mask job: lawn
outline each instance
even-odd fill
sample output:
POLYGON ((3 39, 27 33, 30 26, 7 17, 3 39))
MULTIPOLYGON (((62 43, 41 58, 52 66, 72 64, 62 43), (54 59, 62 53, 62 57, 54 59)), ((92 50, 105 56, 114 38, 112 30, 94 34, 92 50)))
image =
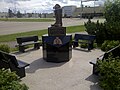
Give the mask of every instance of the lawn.
MULTIPOLYGON (((48 32, 47 28, 46 30, 38 30, 27 32, 20 33, 5 35, 0 35, 0 42, 4 42, 15 41, 16 39, 16 37, 24 36, 35 35, 39 36, 40 38, 43 34, 47 34, 48 32)), ((76 26, 73 26, 67 27, 67 31, 65 32, 69 33, 72 33, 85 31, 85 29, 84 25, 80 25, 76 26)))
POLYGON ((50 22, 55 20, 52 18, 0 18, 0 21, 8 21, 21 22, 50 22))

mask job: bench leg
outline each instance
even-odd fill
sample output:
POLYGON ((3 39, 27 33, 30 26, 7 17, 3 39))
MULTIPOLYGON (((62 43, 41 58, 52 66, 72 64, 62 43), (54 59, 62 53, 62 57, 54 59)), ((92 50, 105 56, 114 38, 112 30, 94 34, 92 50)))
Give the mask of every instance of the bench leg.
POLYGON ((9 65, 11 72, 15 72, 20 78, 22 78, 26 76, 25 69, 25 67, 19 67, 15 66, 12 62, 9 62, 9 65))
POLYGON ((26 76, 25 71, 25 67, 17 67, 13 64, 10 62, 10 69, 12 73, 13 71, 21 78, 25 77, 26 76))
POLYGON ((99 73, 97 70, 97 65, 93 65, 93 74, 98 75, 99 73))
POLYGON ((78 42, 73 42, 73 48, 78 47, 78 42))
POLYGON ((23 50, 25 50, 24 46, 19 46, 19 51, 22 52, 26 52, 23 50))
POLYGON ((34 49, 40 49, 40 45, 41 44, 38 43, 34 44, 34 49))
POLYGON ((25 67, 20 67, 22 68, 17 68, 11 69, 11 71, 15 71, 16 74, 21 78, 22 78, 26 76, 25 71, 25 67))
POLYGON ((93 48, 93 43, 92 41, 89 45, 88 43, 88 50, 94 49, 93 48))

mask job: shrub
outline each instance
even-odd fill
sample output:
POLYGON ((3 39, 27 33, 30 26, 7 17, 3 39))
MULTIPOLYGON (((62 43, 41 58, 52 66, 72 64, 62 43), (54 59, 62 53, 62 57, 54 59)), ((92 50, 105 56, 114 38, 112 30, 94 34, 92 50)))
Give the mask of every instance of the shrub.
POLYGON ((100 76, 100 82, 99 83, 101 87, 105 90, 120 90, 120 58, 118 57, 113 58, 111 55, 108 59, 101 61, 103 60, 99 60, 97 64, 98 64, 98 69, 100 76))
POLYGON ((106 28, 109 32, 108 32, 110 37, 108 38, 114 40, 119 40, 120 36, 120 0, 107 0, 105 3, 104 15, 106 20, 106 25, 107 23, 106 28))
POLYGON ((97 44, 101 44, 105 41, 103 40, 119 40, 120 38, 120 0, 107 0, 105 4, 104 11, 104 16, 106 20, 104 23, 99 23, 99 21, 95 22, 97 23, 91 22, 90 18, 87 23, 84 24, 87 32, 89 33, 87 34, 91 34, 96 35, 96 40, 97 44))
POLYGON ((20 84, 20 81, 18 77, 14 72, 10 72, 9 70, 1 69, 0 70, 0 90, 28 90, 28 87, 24 84, 20 84))
MULTIPOLYGON (((81 43, 80 46, 82 48, 88 48, 88 44, 86 43, 81 43)), ((93 48, 96 48, 97 46, 95 42, 93 45, 93 48)))
POLYGON ((87 22, 87 23, 84 24, 86 29, 86 32, 91 35, 96 35, 96 41, 98 44, 102 44, 107 37, 105 36, 109 36, 107 34, 106 27, 105 29, 106 24, 104 23, 99 23, 99 19, 95 24, 95 22, 91 22, 90 18, 87 22))
POLYGON ((105 4, 104 7, 105 5, 104 15, 107 21, 108 22, 112 22, 110 23, 118 21, 119 23, 120 17, 120 0, 106 0, 105 4))
POLYGON ((85 30, 88 34, 92 35, 96 35, 96 23, 90 21, 92 20, 88 19, 89 20, 85 23, 84 24, 84 25, 86 29, 85 30))
POLYGON ((103 51, 107 51, 111 49, 120 44, 120 42, 117 40, 118 41, 112 40, 113 41, 107 40, 105 41, 104 42, 101 47, 102 52, 103 51))
POLYGON ((87 43, 84 43, 80 44, 80 47, 83 48, 87 48, 88 46, 88 44, 87 43))
POLYGON ((10 47, 6 44, 1 44, 0 46, 0 50, 5 52, 10 53, 10 47))

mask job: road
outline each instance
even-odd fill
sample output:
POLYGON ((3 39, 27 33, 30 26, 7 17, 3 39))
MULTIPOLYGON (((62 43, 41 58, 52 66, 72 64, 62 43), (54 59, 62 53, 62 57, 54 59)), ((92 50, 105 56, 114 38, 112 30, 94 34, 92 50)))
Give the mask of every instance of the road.
MULTIPOLYGON (((12 34, 16 33, 25 32, 39 30, 47 29, 49 26, 52 26, 50 25, 55 23, 53 22, 10 22, 0 21, 0 35, 12 34)), ((87 19, 73 18, 64 18, 63 21, 63 26, 67 27, 68 26, 83 25, 85 24, 83 23, 89 21, 87 19)), ((100 22, 103 22, 105 20, 103 19, 99 19, 100 22)), ((92 21, 96 22, 98 19, 92 19, 92 21)))

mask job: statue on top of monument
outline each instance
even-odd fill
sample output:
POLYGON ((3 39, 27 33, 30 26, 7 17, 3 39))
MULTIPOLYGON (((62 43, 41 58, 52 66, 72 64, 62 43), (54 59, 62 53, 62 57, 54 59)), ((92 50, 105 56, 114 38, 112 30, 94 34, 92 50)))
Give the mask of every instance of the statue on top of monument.
POLYGON ((51 26, 61 27, 62 25, 62 9, 60 5, 58 4, 57 4, 52 8, 56 10, 54 10, 55 18, 56 22, 51 26))

